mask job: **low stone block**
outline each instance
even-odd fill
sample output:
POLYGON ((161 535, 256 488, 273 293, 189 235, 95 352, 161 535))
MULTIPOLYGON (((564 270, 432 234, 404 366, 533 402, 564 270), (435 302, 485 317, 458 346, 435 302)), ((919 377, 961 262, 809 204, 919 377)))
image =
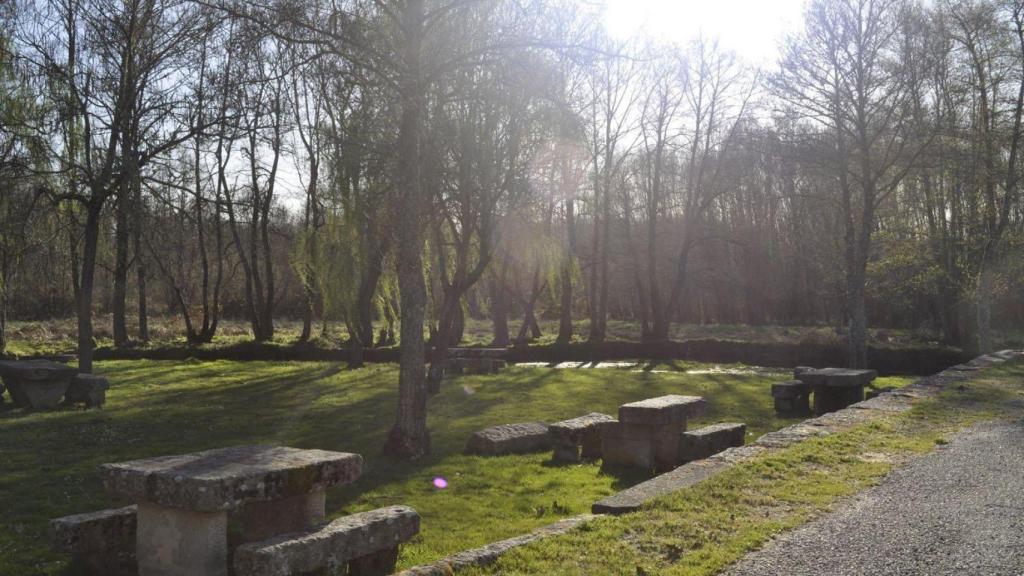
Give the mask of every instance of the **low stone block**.
POLYGON ((805 416, 810 413, 810 386, 800 380, 772 383, 771 390, 774 401, 774 407, 777 414, 784 417, 805 416))
POLYGON ((241 545, 234 551, 234 576, 292 576, 311 573, 343 573, 354 567, 358 574, 390 574, 394 568, 393 559, 398 558, 392 552, 419 532, 420 518, 415 510, 401 505, 345 516, 313 530, 283 535, 260 542, 241 545), (355 559, 355 566, 350 564, 355 559))
POLYGON ((663 396, 625 404, 619 407, 619 421, 623 423, 635 423, 654 426, 683 422, 688 418, 697 416, 703 413, 706 408, 705 398, 695 396, 667 395, 663 396))
POLYGON ((581 457, 590 459, 599 458, 601 454, 601 429, 603 424, 616 421, 611 415, 594 412, 586 415, 552 424, 549 428, 554 450, 553 459, 557 462, 573 463, 581 461, 581 457))
POLYGON ((512 454, 521 454, 551 450, 552 443, 547 424, 542 422, 523 423, 500 425, 487 428, 474 433, 469 439, 464 452, 470 454, 494 456, 512 454))
POLYGON ((88 408, 101 407, 105 402, 106 391, 110 388, 109 381, 104 377, 91 374, 78 374, 72 380, 65 394, 65 404, 71 404, 82 403, 88 408))
POLYGON ((102 576, 133 576, 137 574, 136 551, 137 511, 135 506, 68 516, 51 520, 49 528, 50 541, 55 550, 72 555, 72 572, 102 576))
POLYGON ((393 573, 397 562, 399 549, 396 545, 395 547, 354 559, 349 562, 348 569, 348 576, 388 576, 393 573))
POLYGON ((704 459, 732 447, 743 446, 745 441, 746 427, 744 423, 720 423, 691 431, 683 432, 680 441, 680 462, 684 463, 704 459))

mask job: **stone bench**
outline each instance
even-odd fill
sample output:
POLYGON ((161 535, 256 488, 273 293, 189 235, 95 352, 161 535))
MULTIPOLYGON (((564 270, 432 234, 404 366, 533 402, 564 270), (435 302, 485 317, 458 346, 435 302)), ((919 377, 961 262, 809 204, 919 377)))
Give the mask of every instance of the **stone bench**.
POLYGON ((648 469, 668 470, 679 465, 679 446, 680 436, 686 429, 688 418, 702 414, 707 405, 703 397, 674 395, 669 395, 621 405, 619 409, 618 422, 602 425, 602 456, 604 464, 633 466, 648 469))
POLYGON ((583 416, 554 423, 549 428, 553 450, 553 461, 567 463, 577 463, 584 459, 591 460, 601 458, 601 432, 602 426, 615 420, 612 416, 595 412, 583 416))
POLYGON ((235 549, 233 563, 235 576, 296 576, 310 574, 346 574, 350 576, 385 576, 393 573, 397 558, 399 545, 408 541, 419 532, 420 518, 415 510, 402 506, 393 506, 343 517, 311 530, 278 536, 264 541, 242 545, 235 549))
POLYGON ((93 408, 102 406, 105 402, 106 392, 110 387, 109 381, 103 377, 91 374, 78 374, 72 380, 65 394, 64 404, 73 404, 82 403, 88 408, 93 408))
POLYGON ((21 361, 0 361, 0 374, 15 406, 35 410, 56 408, 70 385, 72 379, 77 373, 77 369, 63 364, 47 360, 25 360, 21 361))
POLYGON ((777 414, 784 417, 805 416, 809 415, 810 409, 810 386, 799 380, 792 380, 772 384, 771 391, 774 401, 774 407, 777 414))
POLYGON ((58 552, 70 554, 72 573, 91 574, 99 576, 133 576, 137 575, 136 550, 136 537, 137 515, 135 505, 121 508, 68 516, 51 520, 49 528, 49 535, 52 546, 58 552))
POLYGON ((521 454, 546 451, 552 449, 552 441, 547 424, 542 422, 523 423, 500 425, 487 428, 474 433, 468 440, 465 450, 465 454, 495 456, 513 454, 521 454))
POLYGON ((683 432, 680 441, 680 462, 685 463, 706 458, 732 447, 739 447, 745 445, 746 427, 744 423, 720 423, 691 431, 683 432))

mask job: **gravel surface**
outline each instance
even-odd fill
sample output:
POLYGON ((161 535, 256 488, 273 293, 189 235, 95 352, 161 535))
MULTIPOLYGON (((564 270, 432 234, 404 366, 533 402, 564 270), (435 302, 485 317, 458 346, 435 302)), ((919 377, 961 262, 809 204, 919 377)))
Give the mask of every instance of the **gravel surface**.
POLYGON ((1024 421, 985 424, 960 433, 947 445, 894 471, 883 483, 862 493, 845 506, 767 544, 762 550, 749 554, 725 574, 729 576, 780 575, 794 576, 929 575, 1024 576, 1024 421))

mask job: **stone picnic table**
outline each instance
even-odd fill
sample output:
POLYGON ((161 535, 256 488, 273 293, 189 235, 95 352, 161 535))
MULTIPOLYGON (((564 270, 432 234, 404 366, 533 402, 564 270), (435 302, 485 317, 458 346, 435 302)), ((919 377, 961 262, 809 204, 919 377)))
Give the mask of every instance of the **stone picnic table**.
POLYGON ((13 404, 17 407, 25 407, 35 410, 56 408, 67 391, 78 371, 76 368, 49 360, 9 360, 0 362, 0 377, 10 394, 13 404))
POLYGON ((136 551, 140 576, 226 576, 228 572, 228 511, 239 510, 242 526, 242 543, 259 541, 282 534, 304 530, 322 522, 325 517, 325 489, 331 486, 351 483, 361 475, 363 461, 358 454, 270 446, 253 445, 217 449, 183 455, 159 457, 101 466, 100 471, 107 492, 133 500, 137 505, 136 551))
POLYGON ((794 371, 795 378, 807 385, 813 390, 815 415, 819 416, 845 408, 851 405, 864 400, 864 388, 872 382, 877 376, 876 370, 837 368, 824 368, 820 369, 801 367, 794 371))

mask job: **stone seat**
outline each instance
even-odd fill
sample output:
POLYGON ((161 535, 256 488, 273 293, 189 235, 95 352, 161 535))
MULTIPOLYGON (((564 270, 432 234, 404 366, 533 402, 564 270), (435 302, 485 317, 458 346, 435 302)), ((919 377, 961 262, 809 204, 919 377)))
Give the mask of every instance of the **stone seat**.
POLYGON ((621 405, 618 412, 618 422, 604 424, 602 430, 602 458, 605 465, 623 465, 646 469, 669 470, 679 465, 679 435, 686 430, 688 419, 703 413, 707 403, 702 397, 674 395, 667 395, 621 405))
POLYGON ((137 574, 136 553, 136 537, 137 515, 136 505, 122 508, 103 510, 95 512, 68 516, 51 520, 49 527, 49 535, 52 547, 57 551, 71 555, 71 571, 76 574, 89 574, 99 576, 133 576, 137 574))
POLYGON ((739 447, 745 445, 746 427, 744 423, 720 423, 691 431, 683 432, 680 441, 680 461, 684 463, 704 459, 732 447, 739 447))
POLYGON ((807 416, 811 410, 809 400, 811 389, 809 385, 799 380, 792 380, 784 382, 773 383, 771 387, 771 393, 773 397, 775 411, 781 416, 807 416))
POLYGON ((106 392, 110 387, 109 381, 104 377, 91 374, 78 374, 72 379, 69 387, 65 394, 64 404, 71 404, 82 403, 88 408, 101 407, 105 402, 106 392))
POLYGON ((494 456, 513 454, 522 454, 545 451, 552 449, 552 441, 547 424, 542 422, 528 422, 523 423, 500 425, 487 428, 474 433, 468 440, 465 450, 466 454, 494 456))
POLYGON ((347 574, 351 576, 386 576, 394 571, 399 545, 408 541, 419 532, 420 518, 416 510, 403 506, 394 506, 346 516, 307 531, 282 535, 262 541, 242 545, 234 550, 234 576, 295 576, 311 574, 347 574))
POLYGON ((553 449, 553 460, 557 462, 576 463, 584 459, 596 459, 601 457, 601 430, 604 423, 615 422, 613 416, 595 412, 578 417, 554 423, 549 428, 553 449))

